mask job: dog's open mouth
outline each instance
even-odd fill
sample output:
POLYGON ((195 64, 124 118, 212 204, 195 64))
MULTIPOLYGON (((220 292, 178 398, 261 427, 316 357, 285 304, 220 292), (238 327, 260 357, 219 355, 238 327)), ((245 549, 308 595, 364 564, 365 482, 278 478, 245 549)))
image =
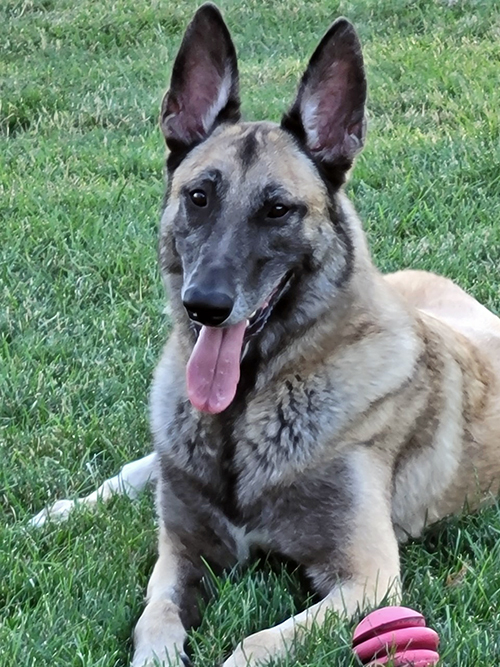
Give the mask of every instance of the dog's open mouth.
MULTIPOLYGON (((244 336, 244 342, 246 342, 251 338, 260 333, 264 328, 267 321, 275 306, 289 286, 292 276, 291 270, 283 278, 272 291, 261 307, 256 310, 246 321, 246 326, 244 336)), ((198 340, 203 325, 191 319, 190 325, 198 340)), ((224 327, 216 327, 219 329, 224 327)))
POLYGON ((291 280, 292 273, 288 272, 273 290, 260 308, 255 311, 249 320, 245 331, 244 340, 246 341, 261 332, 265 326, 274 307, 287 289, 291 280))
POLYGON ((274 308, 288 288, 293 274, 289 272, 284 276, 257 310, 247 319, 229 327, 213 327, 203 326, 193 323, 198 338, 187 366, 186 374, 188 397, 193 406, 199 410, 213 414, 221 412, 229 406, 235 396, 240 374, 240 362, 249 341, 263 330, 274 308))

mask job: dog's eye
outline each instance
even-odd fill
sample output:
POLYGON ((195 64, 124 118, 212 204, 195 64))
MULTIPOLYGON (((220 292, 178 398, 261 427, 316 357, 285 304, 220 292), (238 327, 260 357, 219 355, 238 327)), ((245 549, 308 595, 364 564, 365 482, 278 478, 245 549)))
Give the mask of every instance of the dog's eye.
POLYGON ((204 207, 208 204, 208 199, 207 195, 204 191, 200 189, 196 189, 189 193, 191 200, 196 206, 200 207, 204 207))
POLYGON ((267 215, 268 218, 275 219, 284 217, 290 209, 286 205, 278 203, 271 207, 268 212, 267 215))

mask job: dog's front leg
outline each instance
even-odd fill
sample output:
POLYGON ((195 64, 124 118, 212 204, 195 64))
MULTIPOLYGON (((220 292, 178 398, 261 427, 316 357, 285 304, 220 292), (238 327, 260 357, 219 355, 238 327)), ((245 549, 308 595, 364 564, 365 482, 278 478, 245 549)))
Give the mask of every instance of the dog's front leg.
POLYGON ((378 475, 372 471, 377 471, 376 460, 357 469, 357 495, 349 517, 350 532, 344 550, 343 562, 324 561, 308 567, 307 571, 318 591, 327 594, 320 602, 280 624, 252 635, 242 641, 231 656, 225 661, 223 667, 253 667, 274 658, 280 658, 293 653, 295 641, 300 642, 313 624, 321 626, 330 612, 350 616, 357 611, 385 602, 398 603, 400 596, 400 572, 398 543, 392 526, 390 503, 387 491, 388 472, 379 468, 378 475))
MULTIPOLYGON (((241 642, 232 655, 224 662, 223 667, 253 667, 267 662, 272 658, 281 658, 293 653, 295 642, 303 641, 304 636, 313 624, 322 626, 329 613, 337 613, 350 616, 355 613, 358 608, 362 609, 366 606, 372 606, 384 596, 369 595, 374 589, 367 581, 353 580, 342 584, 336 587, 322 600, 301 613, 272 628, 261 631, 249 636, 241 642)), ((381 583, 380 589, 386 588, 387 598, 396 603, 399 598, 398 572, 394 572, 394 576, 381 583)))
POLYGON ((159 536, 159 555, 148 585, 146 607, 137 624, 134 635, 135 650, 132 666, 137 667, 152 666, 179 667, 190 662, 184 652, 184 643, 189 629, 199 624, 200 612, 198 604, 202 591, 202 580, 206 573, 208 564, 213 572, 235 565, 236 559, 235 544, 224 519, 216 510, 203 501, 189 477, 170 467, 158 481, 157 495, 160 525, 159 536), (172 485, 168 475, 176 477, 177 484, 172 485))
POLYGON ((181 594, 179 589, 181 582, 182 558, 174 538, 167 531, 166 527, 161 527, 159 537, 159 555, 148 585, 146 607, 135 628, 134 635, 134 654, 132 667, 152 667, 158 665, 175 666, 189 663, 184 652, 184 644, 186 637, 186 630, 181 620, 180 598, 181 594))

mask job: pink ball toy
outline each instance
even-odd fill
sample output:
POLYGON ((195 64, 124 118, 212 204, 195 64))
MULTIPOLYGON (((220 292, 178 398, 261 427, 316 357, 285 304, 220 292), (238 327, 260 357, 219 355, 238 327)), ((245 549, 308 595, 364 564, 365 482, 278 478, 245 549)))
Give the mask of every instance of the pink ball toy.
POLYGON ((426 627, 426 621, 422 614, 411 609, 403 607, 385 607, 371 613, 356 627, 353 638, 353 650, 361 662, 368 667, 377 667, 390 663, 396 667, 432 667, 437 664, 439 657, 437 650, 439 642, 439 635, 433 630, 426 627))

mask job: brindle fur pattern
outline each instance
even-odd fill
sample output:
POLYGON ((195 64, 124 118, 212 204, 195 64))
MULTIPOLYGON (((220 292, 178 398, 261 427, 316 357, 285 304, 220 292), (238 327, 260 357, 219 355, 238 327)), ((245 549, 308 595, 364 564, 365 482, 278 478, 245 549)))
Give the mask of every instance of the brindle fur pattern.
POLYGON ((500 321, 446 278, 411 270, 384 277, 372 265, 361 224, 340 186, 364 140, 364 106, 366 87, 359 43, 351 25, 343 19, 333 24, 313 56, 294 103, 281 124, 239 122, 236 61, 229 34, 216 8, 204 4, 187 30, 162 109, 161 125, 169 148, 169 186, 160 231, 160 262, 176 324, 156 371, 151 396, 151 424, 160 467, 157 497, 160 522, 159 558, 149 585, 146 608, 136 628, 134 667, 153 664, 155 659, 183 662, 186 630, 198 620, 196 601, 205 561, 218 570, 243 559, 257 546, 283 554, 303 566, 323 601, 278 626, 245 638, 223 666, 241 667, 284 654, 313 622, 321 623, 329 611, 352 614, 359 608, 398 598, 400 573, 397 540, 419 535, 426 524, 461 510, 466 500, 472 508, 498 489, 500 418, 500 321), (184 371, 196 337, 181 300, 187 285, 197 281, 231 284, 236 298, 229 325, 249 317, 286 273, 291 276, 286 292, 275 306, 263 331, 250 341, 241 363, 241 378, 234 401, 222 414, 203 414, 189 404, 184 371), (265 212, 278 199, 291 209, 285 221, 269 222, 265 212), (186 194, 199 188, 209 193, 209 206, 195 209, 186 194))

